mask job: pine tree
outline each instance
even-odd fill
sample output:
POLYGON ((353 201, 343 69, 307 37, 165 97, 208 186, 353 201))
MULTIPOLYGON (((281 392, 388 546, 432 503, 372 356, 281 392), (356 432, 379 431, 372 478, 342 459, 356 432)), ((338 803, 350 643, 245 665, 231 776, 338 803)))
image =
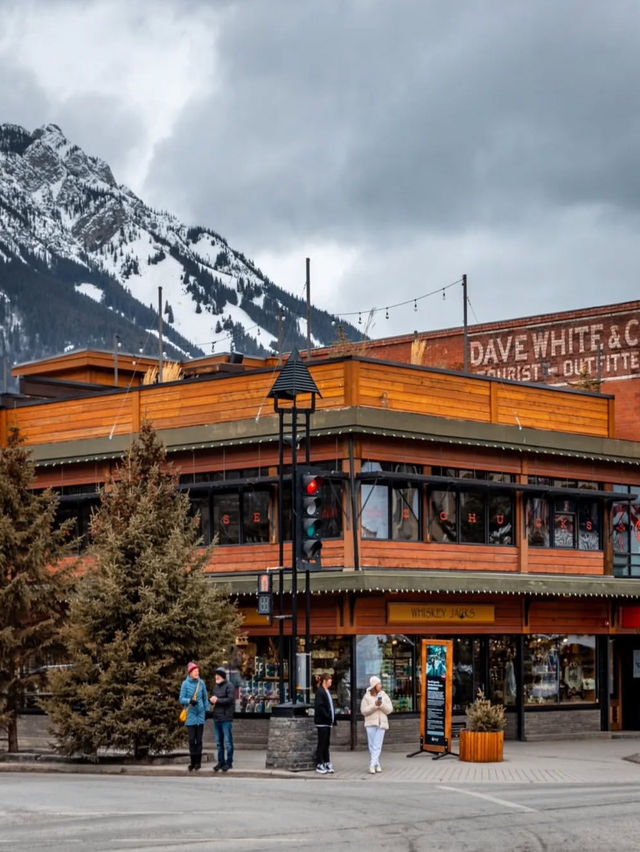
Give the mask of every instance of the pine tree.
POLYGON ((37 492, 33 490, 34 465, 17 428, 10 428, 7 446, 0 451, 0 727, 6 730, 9 752, 18 752, 17 713, 25 693, 42 682, 41 666, 49 658, 54 658, 60 650, 59 631, 66 614, 72 581, 71 576, 72 566, 61 565, 60 561, 69 548, 70 522, 56 526, 57 497, 51 491, 37 492))
POLYGON ((80 752, 96 760, 99 751, 110 747, 140 757, 169 750, 182 743, 186 732, 179 722, 178 693, 188 660, 197 658, 204 676, 227 658, 240 622, 236 608, 207 580, 203 570, 211 551, 199 548, 199 528, 190 513, 188 496, 177 491, 175 474, 166 466, 166 451, 150 424, 144 423, 125 460, 102 495, 101 504, 92 521, 92 541, 89 564, 71 604, 69 623, 65 633, 70 668, 53 673, 51 680, 55 696, 47 705, 59 749, 67 754, 80 752))

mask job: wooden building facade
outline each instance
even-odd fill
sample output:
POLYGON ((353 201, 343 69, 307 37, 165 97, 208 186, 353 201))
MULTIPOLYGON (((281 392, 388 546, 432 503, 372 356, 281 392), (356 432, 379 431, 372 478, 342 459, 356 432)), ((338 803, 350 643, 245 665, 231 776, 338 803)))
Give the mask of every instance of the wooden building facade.
MULTIPOLYGON (((311 422, 311 463, 323 471, 323 569, 309 574, 309 597, 302 582, 297 599, 299 649, 315 674, 328 670, 334 675, 335 700, 341 714, 355 719, 360 697, 371 674, 380 675, 398 713, 410 719, 420 706, 420 639, 448 637, 454 641, 454 712, 461 714, 479 687, 508 707, 508 735, 523 738, 640 727, 640 443, 616 437, 615 399, 609 395, 523 383, 367 357, 343 351, 317 354, 306 362, 320 393, 311 422)), ((84 352, 14 368, 22 383, 22 395, 6 396, 0 414, 0 444, 13 424, 19 427, 37 463, 37 487, 52 487, 61 494, 61 516, 76 518, 78 534, 85 535, 101 488, 145 418, 155 426, 200 519, 204 542, 219 539, 208 568, 211 581, 224 584, 244 612, 246 631, 228 657, 239 716, 264 717, 286 694, 278 659, 290 657, 291 574, 274 571, 277 619, 257 615, 257 575, 280 567, 279 507, 285 531, 284 567, 291 566, 291 455, 280 472, 278 422, 269 393, 279 373, 278 359, 232 359, 220 355, 185 364, 181 380, 153 385, 140 384, 141 361, 119 354, 117 386, 108 354, 84 352)))

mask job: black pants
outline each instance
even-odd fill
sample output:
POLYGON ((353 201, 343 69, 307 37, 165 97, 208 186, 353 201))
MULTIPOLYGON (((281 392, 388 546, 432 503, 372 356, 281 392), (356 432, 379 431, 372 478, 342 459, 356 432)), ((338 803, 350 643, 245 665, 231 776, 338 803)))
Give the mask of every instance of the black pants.
POLYGON ((199 768, 201 764, 203 744, 203 733, 204 727, 203 723, 198 725, 187 725, 189 744, 189 750, 191 762, 192 765, 199 768))
POLYGON ((330 745, 331 727, 327 726, 319 726, 316 728, 317 732, 317 741, 316 764, 325 764, 330 762, 330 745))

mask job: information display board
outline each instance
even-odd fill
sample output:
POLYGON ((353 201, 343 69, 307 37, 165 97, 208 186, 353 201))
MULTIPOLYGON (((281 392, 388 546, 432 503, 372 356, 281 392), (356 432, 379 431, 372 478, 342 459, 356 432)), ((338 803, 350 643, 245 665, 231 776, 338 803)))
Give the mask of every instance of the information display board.
POLYGON ((421 719, 421 750, 445 753, 451 752, 452 725, 453 642, 449 640, 433 639, 424 639, 422 643, 422 655, 421 660, 422 672, 421 719))

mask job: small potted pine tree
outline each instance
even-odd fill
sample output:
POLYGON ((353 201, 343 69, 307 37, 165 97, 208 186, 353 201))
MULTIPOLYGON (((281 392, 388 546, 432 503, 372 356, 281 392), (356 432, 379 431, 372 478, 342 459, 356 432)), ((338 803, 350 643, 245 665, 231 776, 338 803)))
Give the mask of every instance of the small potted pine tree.
POLYGON ((460 731, 460 759, 469 762, 500 762, 503 758, 504 729, 506 724, 505 709, 502 704, 493 704, 485 695, 483 690, 479 689, 475 700, 466 708, 467 728, 460 731))

